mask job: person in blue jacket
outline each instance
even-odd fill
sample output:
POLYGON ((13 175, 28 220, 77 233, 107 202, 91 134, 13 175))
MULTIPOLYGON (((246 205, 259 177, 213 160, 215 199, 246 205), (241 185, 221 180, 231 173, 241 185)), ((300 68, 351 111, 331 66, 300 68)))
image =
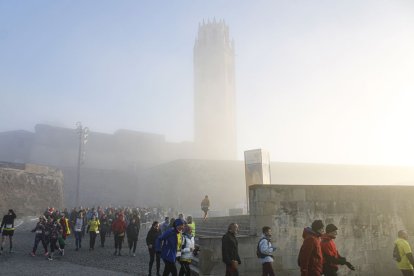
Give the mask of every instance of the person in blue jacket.
POLYGON ((162 235, 157 238, 155 248, 156 246, 156 252, 161 252, 161 257, 165 265, 164 269, 163 276, 167 276, 170 275, 177 276, 177 269, 175 265, 176 261, 181 255, 181 249, 183 241, 182 233, 184 228, 184 221, 180 219, 176 219, 174 223, 174 227, 167 230, 162 235))

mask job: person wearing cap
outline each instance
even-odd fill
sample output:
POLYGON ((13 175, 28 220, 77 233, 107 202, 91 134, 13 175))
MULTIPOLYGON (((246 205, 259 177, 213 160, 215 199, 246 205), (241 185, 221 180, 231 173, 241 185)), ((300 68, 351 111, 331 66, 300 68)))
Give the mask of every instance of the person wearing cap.
POLYGON ((400 255, 400 259, 397 263, 397 266, 404 276, 414 276, 413 265, 414 267, 414 260, 411 248, 409 243, 408 242, 408 235, 407 231, 401 229, 398 233, 398 238, 395 242, 395 246, 397 247, 399 255, 400 255))
POLYGON ((227 233, 222 237, 222 260, 226 266, 226 276, 238 276, 239 274, 238 270, 238 266, 242 263, 238 251, 238 242, 236 237, 239 228, 238 224, 234 223, 230 223, 228 227, 227 233))
POLYGON ((302 246, 301 246, 298 258, 298 264, 300 267, 301 272, 301 276, 321 276, 323 271, 323 258, 320 241, 320 237, 324 232, 324 223, 320 220, 315 220, 310 227, 305 227, 302 236, 304 239, 302 246))
POLYGON ((161 257, 163 260, 165 265, 164 268, 163 276, 167 276, 171 274, 171 275, 176 276, 177 274, 177 269, 175 264, 177 259, 181 256, 181 250, 183 242, 183 238, 182 234, 184 227, 184 221, 180 219, 176 219, 172 228, 169 229, 157 238, 155 246, 157 252, 161 252, 161 257))
POLYGON ((348 262, 347 262, 346 258, 343 257, 339 254, 334 241, 338 233, 337 230, 339 229, 333 224, 329 224, 326 226, 325 233, 321 239, 321 247, 323 255, 323 274, 326 276, 336 276, 338 269, 338 265, 346 265, 350 270, 355 270, 354 266, 348 262))
POLYGON ((2 232, 2 238, 0 254, 1 255, 3 251, 3 248, 5 244, 5 237, 8 236, 9 238, 9 252, 12 252, 13 242, 12 242, 15 228, 14 227, 14 220, 16 219, 16 215, 13 209, 9 209, 7 214, 3 217, 0 228, 0 232, 2 232))

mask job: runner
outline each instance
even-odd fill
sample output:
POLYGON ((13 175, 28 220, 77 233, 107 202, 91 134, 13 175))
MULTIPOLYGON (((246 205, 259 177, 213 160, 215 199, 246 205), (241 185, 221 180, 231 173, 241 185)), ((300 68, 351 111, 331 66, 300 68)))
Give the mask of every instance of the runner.
POLYGON ((31 256, 35 256, 38 245, 38 244, 41 240, 44 250, 44 255, 47 256, 48 256, 48 251, 46 242, 45 237, 45 232, 46 228, 45 223, 46 225, 46 219, 44 216, 40 216, 39 219, 39 220, 35 227, 31 232, 36 232, 34 246, 32 252, 31 251, 31 256))
POLYGON ((2 230, 2 239, 0 251, 0 256, 3 252, 3 248, 5 243, 5 237, 8 236, 9 238, 9 252, 12 253, 12 239, 14 232, 15 228, 14 227, 14 220, 16 219, 16 215, 13 210, 14 209, 9 209, 7 214, 3 216, 2 222, 0 228, 0 233, 2 230))

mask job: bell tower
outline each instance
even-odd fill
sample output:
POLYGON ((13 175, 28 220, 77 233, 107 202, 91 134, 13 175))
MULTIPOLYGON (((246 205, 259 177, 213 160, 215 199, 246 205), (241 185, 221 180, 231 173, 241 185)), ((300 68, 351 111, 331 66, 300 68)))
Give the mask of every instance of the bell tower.
POLYGON ((199 24, 198 35, 195 42, 194 51, 194 108, 195 128, 194 138, 198 157, 206 159, 218 159, 233 160, 237 159, 236 114, 235 81, 235 66, 234 43, 229 37, 229 29, 225 22, 213 20, 212 22, 203 23, 199 24))

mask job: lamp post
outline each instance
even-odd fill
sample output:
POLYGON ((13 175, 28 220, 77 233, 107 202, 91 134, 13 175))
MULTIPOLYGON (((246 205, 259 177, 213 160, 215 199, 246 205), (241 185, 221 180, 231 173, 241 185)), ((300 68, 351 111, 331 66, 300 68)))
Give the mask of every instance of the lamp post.
POLYGON ((76 206, 79 207, 80 205, 80 170, 81 166, 84 162, 86 154, 84 147, 86 144, 88 140, 89 130, 87 127, 83 127, 81 123, 82 122, 77 122, 76 125, 76 131, 78 135, 79 143, 78 151, 77 172, 77 176, 76 197, 76 206))

